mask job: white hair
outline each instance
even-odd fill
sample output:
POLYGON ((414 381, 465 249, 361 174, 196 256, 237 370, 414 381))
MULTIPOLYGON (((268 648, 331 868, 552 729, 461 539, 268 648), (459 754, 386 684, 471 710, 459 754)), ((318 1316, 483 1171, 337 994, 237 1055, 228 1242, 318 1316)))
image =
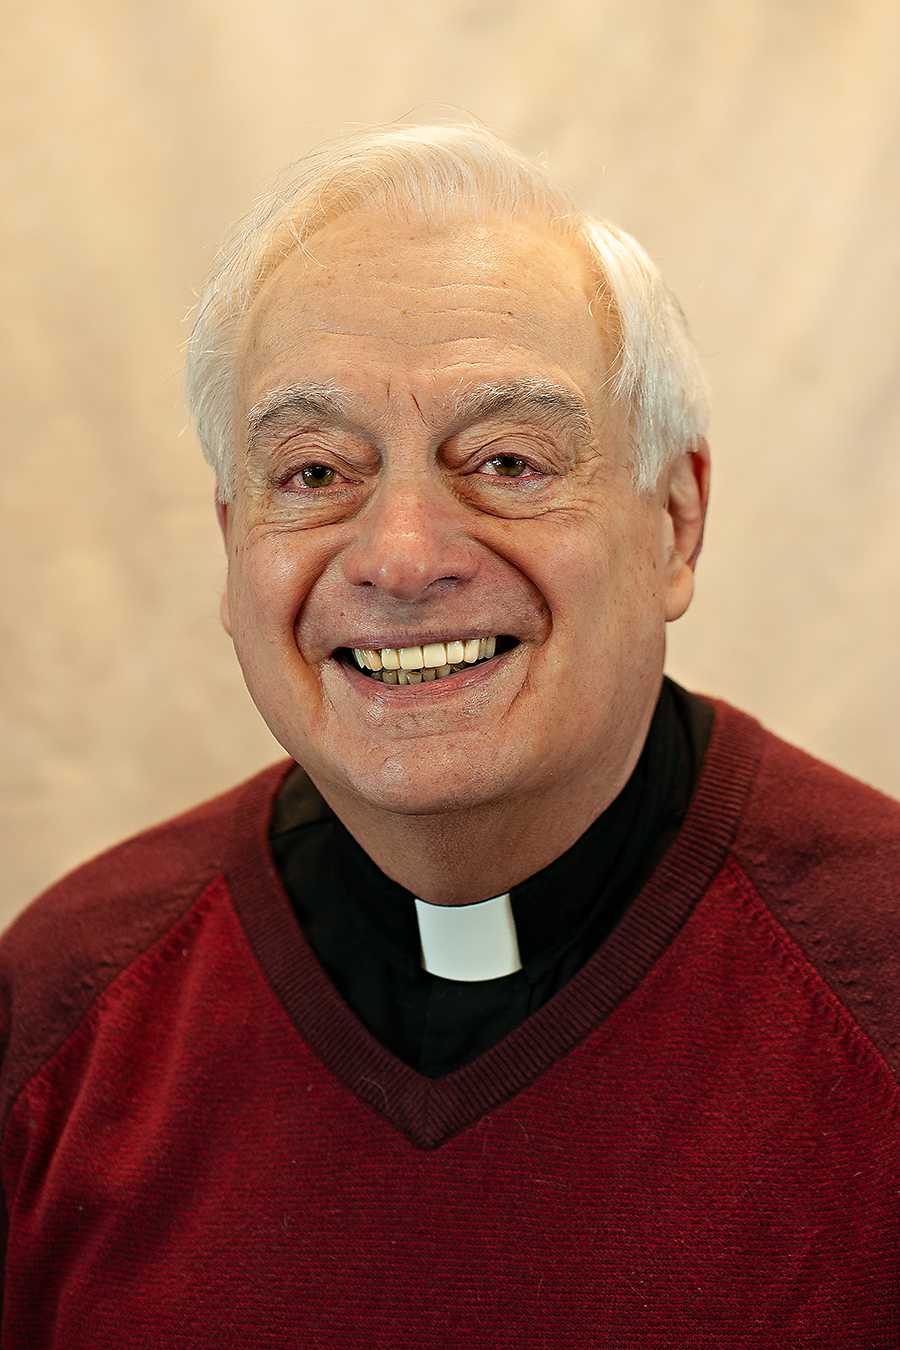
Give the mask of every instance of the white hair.
POLYGON ((215 468, 222 500, 231 500, 236 485, 232 395, 234 363, 240 326, 264 283, 290 251, 305 244, 318 229, 341 216, 363 209, 383 210, 398 218, 417 217, 436 224, 454 220, 531 220, 584 248, 597 274, 598 289, 593 308, 603 304, 618 348, 611 375, 612 394, 630 408, 636 488, 652 492, 664 467, 704 435, 709 411, 706 384, 680 307, 642 247, 619 227, 580 212, 569 194, 544 168, 533 164, 486 129, 471 125, 421 125, 366 129, 323 147, 288 169, 236 227, 222 249, 200 303, 189 347, 187 371, 188 401, 205 456, 215 468))

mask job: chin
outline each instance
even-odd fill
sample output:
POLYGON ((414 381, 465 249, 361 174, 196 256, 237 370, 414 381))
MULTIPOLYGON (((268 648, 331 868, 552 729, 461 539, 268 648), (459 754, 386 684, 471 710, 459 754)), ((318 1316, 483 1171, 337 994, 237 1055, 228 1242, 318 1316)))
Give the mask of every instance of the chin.
POLYGON ((402 816, 432 816, 471 810, 508 795, 514 774, 513 765, 508 773, 499 772, 496 763, 482 770, 468 763, 464 766, 428 761, 427 752, 418 754, 412 764, 401 755, 387 759, 376 769, 357 774, 343 773, 343 789, 373 808, 402 816))

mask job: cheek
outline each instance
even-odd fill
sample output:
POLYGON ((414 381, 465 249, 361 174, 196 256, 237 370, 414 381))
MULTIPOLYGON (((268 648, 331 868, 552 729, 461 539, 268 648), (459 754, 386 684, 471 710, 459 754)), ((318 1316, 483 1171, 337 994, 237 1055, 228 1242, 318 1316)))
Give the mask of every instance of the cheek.
POLYGON ((650 520, 629 502, 618 512, 614 504, 584 512, 574 519, 562 513, 541 523, 518 560, 521 568, 537 582, 558 622, 578 622, 581 614, 604 612, 612 617, 619 608, 624 613, 658 605, 664 586, 658 559, 658 544, 650 520))
POLYGON ((665 579, 660 562, 656 532, 643 512, 623 511, 618 518, 611 511, 599 522, 600 528, 557 549, 549 564, 548 585, 552 585, 551 608, 556 614, 554 626, 566 635, 601 684, 623 679, 623 671, 637 671, 645 664, 655 666, 660 658, 665 630, 665 579))
POLYGON ((264 641, 277 647, 285 640, 291 640, 296 617, 303 604, 311 582, 304 569, 302 553, 287 540, 278 537, 259 540, 237 551, 230 560, 228 585, 229 605, 236 644, 240 644, 241 639, 264 641))

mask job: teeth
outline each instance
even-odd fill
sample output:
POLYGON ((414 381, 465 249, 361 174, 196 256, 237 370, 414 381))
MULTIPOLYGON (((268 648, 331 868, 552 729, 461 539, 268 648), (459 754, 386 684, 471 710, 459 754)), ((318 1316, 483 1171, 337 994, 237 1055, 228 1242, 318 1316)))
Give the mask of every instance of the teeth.
POLYGON ((497 638, 493 636, 488 638, 461 640, 403 648, 362 649, 354 648, 353 655, 359 668, 367 671, 382 682, 389 684, 416 684, 446 677, 478 661, 492 658, 496 652, 497 638))
POLYGON ((412 647, 399 649, 399 662, 401 670, 410 671, 420 671, 423 667, 422 647, 412 647))
POLYGON ((441 667, 447 663, 446 649, 446 645, 442 643, 434 643, 426 645, 422 648, 423 664, 426 669, 435 669, 441 667))

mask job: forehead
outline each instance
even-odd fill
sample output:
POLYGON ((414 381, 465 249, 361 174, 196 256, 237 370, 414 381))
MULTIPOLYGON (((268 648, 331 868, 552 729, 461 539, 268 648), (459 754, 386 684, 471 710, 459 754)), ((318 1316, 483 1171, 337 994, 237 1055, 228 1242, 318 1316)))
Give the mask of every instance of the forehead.
POLYGON ((356 213, 327 226, 290 253, 259 293, 242 330, 238 358, 239 401, 245 411, 279 388, 300 382, 336 383, 382 401, 410 380, 423 396, 443 397, 485 379, 535 377, 568 384, 586 400, 604 385, 611 354, 609 337, 590 311, 598 284, 577 246, 529 223, 451 222, 437 226, 418 220, 399 222, 379 213, 356 213))

